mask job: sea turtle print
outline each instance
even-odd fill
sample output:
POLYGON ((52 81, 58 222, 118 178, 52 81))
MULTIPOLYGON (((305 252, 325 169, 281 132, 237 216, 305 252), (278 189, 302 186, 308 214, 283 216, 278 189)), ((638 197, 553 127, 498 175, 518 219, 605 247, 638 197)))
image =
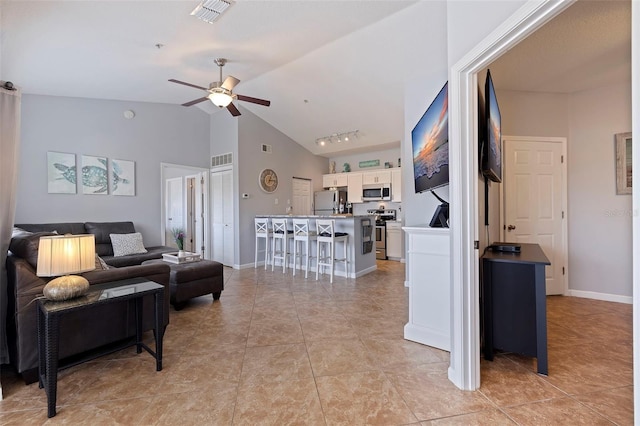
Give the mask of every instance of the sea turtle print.
POLYGON ((128 179, 124 178, 121 178, 120 175, 123 171, 119 164, 119 163, 114 161, 113 163, 112 161, 112 191, 113 191, 117 190, 119 182, 125 185, 126 185, 130 183, 128 179))
MULTIPOLYGON (((104 165, 104 168, 97 166, 82 166, 82 183, 84 187, 97 188, 93 193, 99 194, 107 192, 108 188, 108 184, 107 163, 106 159, 99 158, 97 161, 104 165)), ((62 177, 72 183, 76 183, 77 179, 76 166, 69 167, 55 162, 54 167, 61 171, 62 177)))

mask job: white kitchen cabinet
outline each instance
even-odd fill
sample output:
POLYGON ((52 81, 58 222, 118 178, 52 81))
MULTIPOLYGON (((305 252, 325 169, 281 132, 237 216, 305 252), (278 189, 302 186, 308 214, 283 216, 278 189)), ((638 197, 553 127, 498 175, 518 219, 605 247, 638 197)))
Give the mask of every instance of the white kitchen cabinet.
POLYGON ((391 170, 376 170, 378 171, 362 172, 363 178, 363 185, 374 184, 391 184, 391 170))
POLYGON ((348 187, 348 173, 335 173, 333 174, 327 174, 323 175, 323 188, 340 187, 348 187))
POLYGON ((386 247, 387 257, 391 260, 402 260, 404 257, 404 249, 402 241, 403 239, 401 223, 397 222, 387 221, 386 224, 386 247))
POLYGON ((396 168, 391 171, 391 182, 392 202, 402 202, 402 177, 401 168, 396 168))
POLYGON ((362 173, 353 172, 348 174, 348 189, 347 187, 348 195, 348 202, 353 204, 354 203, 362 203, 363 177, 362 173))
POLYGON ((409 320, 404 329, 404 338, 410 340, 447 351, 451 351, 451 312, 450 293, 451 289, 450 270, 450 230, 446 228, 432 228, 425 226, 404 227, 408 241, 407 246, 407 273, 409 292, 409 320))

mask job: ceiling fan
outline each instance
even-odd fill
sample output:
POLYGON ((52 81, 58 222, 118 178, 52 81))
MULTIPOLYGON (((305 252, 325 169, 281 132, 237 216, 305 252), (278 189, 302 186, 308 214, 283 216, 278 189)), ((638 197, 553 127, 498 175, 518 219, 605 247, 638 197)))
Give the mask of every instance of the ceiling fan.
POLYGON ((219 66, 220 72, 220 77, 219 81, 210 83, 209 88, 207 88, 181 81, 174 79, 169 79, 168 81, 203 90, 209 93, 205 96, 194 100, 181 105, 187 107, 208 100, 220 108, 226 107, 233 116, 238 116, 242 114, 232 102, 235 99, 242 101, 249 102, 265 106, 270 106, 270 101, 238 94, 234 94, 231 90, 241 81, 233 76, 228 76, 223 82, 222 77, 222 68, 228 60, 224 58, 216 58, 215 63, 219 66))

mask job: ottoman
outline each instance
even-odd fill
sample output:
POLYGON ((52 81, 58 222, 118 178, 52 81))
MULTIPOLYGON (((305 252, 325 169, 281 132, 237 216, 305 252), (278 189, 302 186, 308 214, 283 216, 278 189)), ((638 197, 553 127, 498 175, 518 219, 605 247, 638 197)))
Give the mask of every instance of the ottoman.
POLYGON ((223 265, 219 262, 204 260, 180 264, 169 263, 159 259, 144 261, 143 264, 164 263, 170 266, 170 301, 176 310, 181 310, 189 299, 205 295, 211 293, 213 297, 214 301, 219 299, 224 288, 223 281, 223 265))

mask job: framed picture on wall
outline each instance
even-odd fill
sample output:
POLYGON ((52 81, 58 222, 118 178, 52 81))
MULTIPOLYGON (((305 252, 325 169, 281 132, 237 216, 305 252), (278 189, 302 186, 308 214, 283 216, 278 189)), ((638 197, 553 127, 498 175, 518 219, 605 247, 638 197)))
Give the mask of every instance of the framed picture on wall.
POLYGON ((83 194, 106 195, 108 192, 107 158, 94 156, 82 155, 82 168, 81 179, 83 194))
POLYGON ((47 152, 47 171, 48 193, 57 194, 74 194, 77 192, 76 169, 76 155, 71 153, 47 152))
POLYGON ((617 194, 619 195, 632 193, 632 132, 620 133, 615 135, 616 139, 616 184, 617 194))
POLYGON ((135 196, 135 162, 126 160, 110 159, 111 167, 111 195, 135 196))

